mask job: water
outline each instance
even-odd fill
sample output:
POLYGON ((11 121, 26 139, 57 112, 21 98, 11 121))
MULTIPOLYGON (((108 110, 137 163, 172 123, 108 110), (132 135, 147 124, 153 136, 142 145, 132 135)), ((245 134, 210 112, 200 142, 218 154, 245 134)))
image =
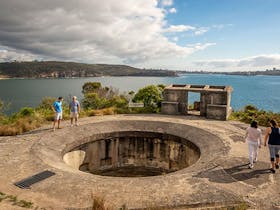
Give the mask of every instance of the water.
POLYGON ((101 82, 103 86, 111 86, 117 88, 122 92, 137 91, 138 89, 150 84, 196 84, 219 85, 228 85, 233 87, 231 106, 236 110, 241 108, 248 104, 252 104, 261 109, 274 111, 275 112, 280 112, 280 76, 244 76, 228 75, 206 74, 185 74, 178 77, 107 77, 85 78, 61 79, 16 79, 0 80, 0 99, 6 102, 11 102, 9 113, 17 111, 22 107, 27 106, 35 107, 39 104, 42 98, 47 96, 52 97, 62 96, 67 99, 71 96, 76 95, 80 100, 83 96, 81 92, 83 83, 91 81, 101 82))

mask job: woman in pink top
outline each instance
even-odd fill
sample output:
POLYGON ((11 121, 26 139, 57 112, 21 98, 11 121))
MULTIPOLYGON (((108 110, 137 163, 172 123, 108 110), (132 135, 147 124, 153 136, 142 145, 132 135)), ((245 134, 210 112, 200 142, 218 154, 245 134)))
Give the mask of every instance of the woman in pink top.
POLYGON ((248 145, 249 153, 249 168, 251 168, 251 170, 254 166, 253 163, 257 161, 258 152, 258 148, 262 147, 261 146, 261 136, 262 132, 261 131, 258 127, 258 125, 256 121, 252 121, 251 126, 246 129, 245 142, 247 141, 248 145))

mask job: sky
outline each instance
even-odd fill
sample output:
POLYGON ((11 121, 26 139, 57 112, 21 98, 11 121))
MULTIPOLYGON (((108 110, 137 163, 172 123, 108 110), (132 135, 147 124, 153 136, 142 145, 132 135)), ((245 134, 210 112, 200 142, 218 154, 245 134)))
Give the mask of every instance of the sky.
POLYGON ((123 64, 141 68, 200 71, 244 71, 263 70, 275 68, 280 68, 280 0, 120 0, 22 0, 0 0, 0 62, 43 60, 69 61, 87 63, 123 64))

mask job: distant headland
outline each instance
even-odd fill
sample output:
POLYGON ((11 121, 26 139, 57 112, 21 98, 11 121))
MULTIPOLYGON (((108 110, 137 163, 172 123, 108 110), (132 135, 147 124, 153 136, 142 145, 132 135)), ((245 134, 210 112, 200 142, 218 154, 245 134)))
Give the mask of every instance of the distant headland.
POLYGON ((222 72, 198 71, 177 71, 177 73, 182 74, 186 73, 191 74, 216 74, 233 75, 250 76, 262 75, 279 76, 280 76, 280 69, 272 68, 274 69, 270 69, 272 70, 267 69, 263 71, 242 71, 226 72, 222 72))
POLYGON ((23 62, 19 62, 15 61, 13 62, 6 62, 0 63, 0 78, 62 78, 85 77, 89 77, 112 76, 157 76, 161 77, 168 76, 178 76, 176 71, 163 70, 147 69, 140 69, 125 65, 96 64, 88 64, 71 62, 51 61, 41 61, 23 62))

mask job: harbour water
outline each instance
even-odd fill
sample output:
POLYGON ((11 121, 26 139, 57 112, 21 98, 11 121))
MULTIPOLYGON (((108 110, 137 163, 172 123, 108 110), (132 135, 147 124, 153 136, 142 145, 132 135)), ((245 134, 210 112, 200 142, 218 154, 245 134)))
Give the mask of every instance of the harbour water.
POLYGON ((117 89, 121 92, 137 91, 138 89, 151 84, 163 84, 167 85, 172 84, 196 84, 219 85, 228 85, 233 87, 231 106, 236 110, 241 108, 248 104, 252 104, 261 109, 274 111, 275 112, 280 112, 280 76, 241 76, 233 75, 211 74, 184 74, 177 77, 103 77, 81 78, 49 79, 14 79, 0 80, 0 99, 11 104, 9 112, 10 113, 17 111, 22 107, 28 106, 33 107, 37 106, 39 104, 43 97, 55 97, 62 96, 67 99, 71 96, 76 95, 81 100, 83 96, 81 92, 83 84, 90 81, 101 82, 103 86, 111 86, 117 89))

